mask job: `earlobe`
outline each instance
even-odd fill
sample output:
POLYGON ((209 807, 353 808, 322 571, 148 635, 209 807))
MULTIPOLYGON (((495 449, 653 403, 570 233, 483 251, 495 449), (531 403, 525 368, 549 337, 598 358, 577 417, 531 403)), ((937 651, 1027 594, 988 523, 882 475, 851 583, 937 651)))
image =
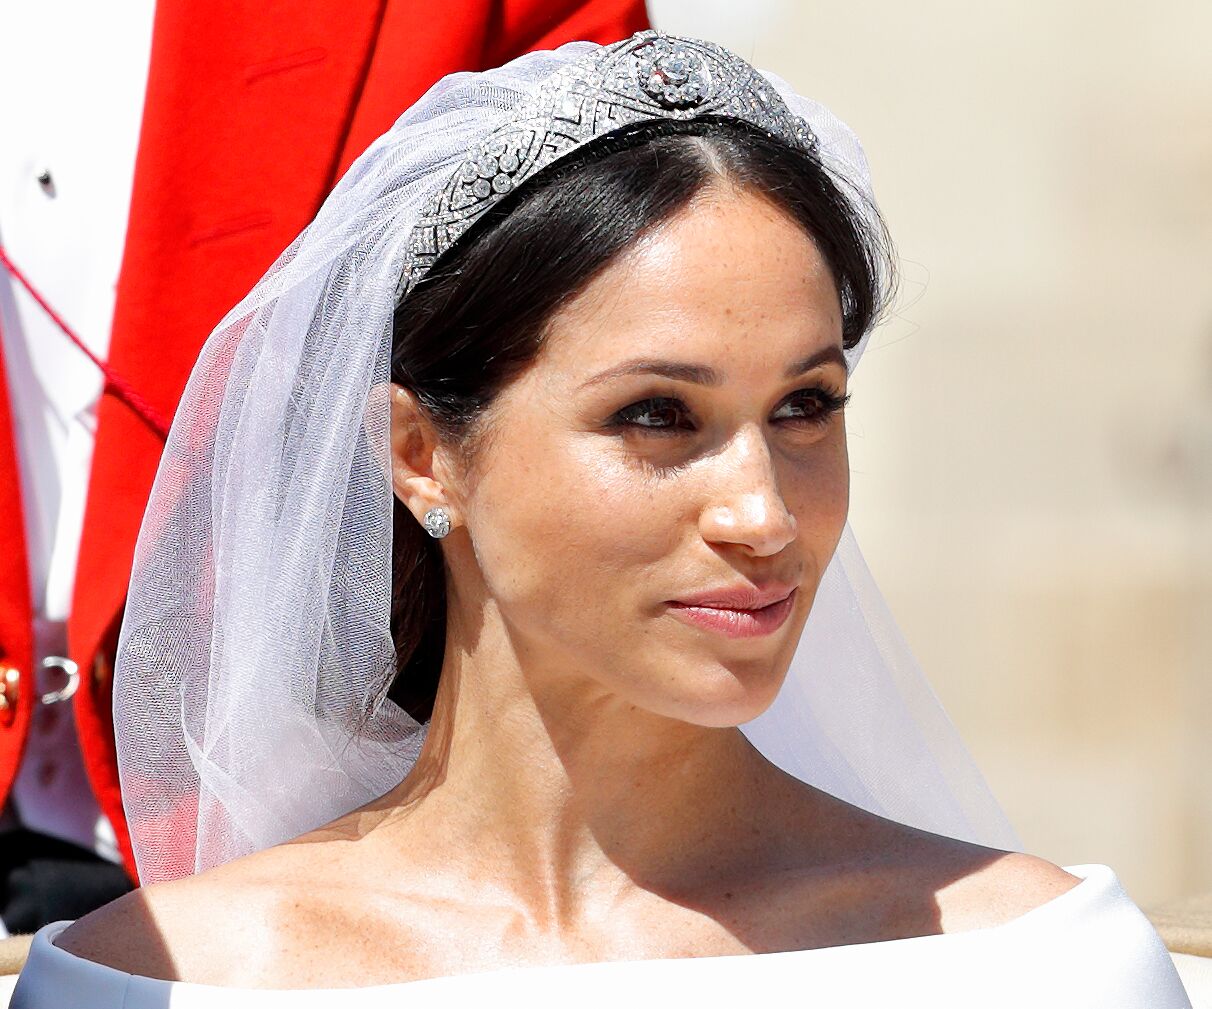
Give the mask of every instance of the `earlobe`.
POLYGON ((436 430, 411 391, 401 386, 392 384, 390 398, 391 419, 390 442, 391 479, 394 493, 431 535, 440 538, 448 533, 453 523, 453 509, 448 501, 445 488, 434 472, 440 449, 436 430))

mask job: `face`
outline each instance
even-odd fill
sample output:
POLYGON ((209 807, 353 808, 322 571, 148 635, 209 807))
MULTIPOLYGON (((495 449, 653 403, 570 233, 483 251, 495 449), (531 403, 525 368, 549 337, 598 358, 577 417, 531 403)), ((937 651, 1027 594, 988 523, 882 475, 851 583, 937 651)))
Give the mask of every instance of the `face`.
POLYGON ((452 539, 455 594, 463 601, 476 595, 495 610, 519 653, 564 676, 588 677, 609 694, 659 714, 702 725, 735 725, 755 717, 771 703, 785 675, 825 568, 839 540, 848 508, 848 466, 842 398, 847 394, 839 297, 829 269, 806 233, 780 210, 754 193, 715 187, 627 252, 557 313, 536 362, 501 393, 486 416, 488 435, 458 505, 466 549, 452 539))

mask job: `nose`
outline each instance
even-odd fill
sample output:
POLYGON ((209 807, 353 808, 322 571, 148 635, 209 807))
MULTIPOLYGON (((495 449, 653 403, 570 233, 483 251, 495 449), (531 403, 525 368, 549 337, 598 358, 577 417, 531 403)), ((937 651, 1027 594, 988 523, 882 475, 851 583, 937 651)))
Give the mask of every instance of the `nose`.
POLYGON ((787 507, 779 488, 774 462, 765 439, 759 430, 747 429, 739 433, 727 449, 716 457, 719 464, 711 475, 713 492, 700 517, 700 531, 704 539, 712 543, 729 543, 743 546, 757 556, 769 556, 777 554, 796 538, 797 520, 787 507))

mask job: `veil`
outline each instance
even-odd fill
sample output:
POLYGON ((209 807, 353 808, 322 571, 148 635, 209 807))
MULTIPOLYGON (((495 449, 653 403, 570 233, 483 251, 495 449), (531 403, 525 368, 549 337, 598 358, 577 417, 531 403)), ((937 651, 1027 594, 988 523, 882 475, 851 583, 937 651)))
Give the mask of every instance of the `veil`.
MULTIPOLYGON (((384 696, 395 661, 390 629, 392 493, 385 466, 389 405, 370 391, 388 379, 396 288, 410 261, 409 237, 430 199, 475 147, 558 71, 601 50, 593 43, 571 43, 553 51, 533 53, 486 73, 458 73, 440 80, 351 166, 309 225, 210 336, 187 384, 166 445, 138 539, 115 673, 114 718, 121 785, 141 880, 146 883, 184 876, 297 836, 387 792, 407 775, 423 742, 424 728, 384 696)), ((742 730, 772 762, 827 792, 893 820, 996 847, 1018 849, 1017 837, 902 639, 847 524, 820 586, 786 680, 772 707, 742 730)), ((811 126, 825 167, 868 198, 872 190, 865 158, 854 134, 823 106, 797 95, 780 79, 764 76, 788 107, 811 126)), ((852 372, 870 334, 846 354, 852 372)))

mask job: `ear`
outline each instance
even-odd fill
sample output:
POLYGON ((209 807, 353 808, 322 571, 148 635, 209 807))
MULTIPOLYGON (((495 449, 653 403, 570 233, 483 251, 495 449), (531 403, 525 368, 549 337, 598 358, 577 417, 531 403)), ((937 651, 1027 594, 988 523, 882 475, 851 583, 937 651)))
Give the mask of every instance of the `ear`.
POLYGON ((390 387, 390 427, 389 442, 392 486, 395 494, 422 525, 427 511, 436 506, 444 507, 450 516, 452 527, 460 521, 448 455, 442 445, 435 427, 412 392, 402 386, 392 383, 390 387))

